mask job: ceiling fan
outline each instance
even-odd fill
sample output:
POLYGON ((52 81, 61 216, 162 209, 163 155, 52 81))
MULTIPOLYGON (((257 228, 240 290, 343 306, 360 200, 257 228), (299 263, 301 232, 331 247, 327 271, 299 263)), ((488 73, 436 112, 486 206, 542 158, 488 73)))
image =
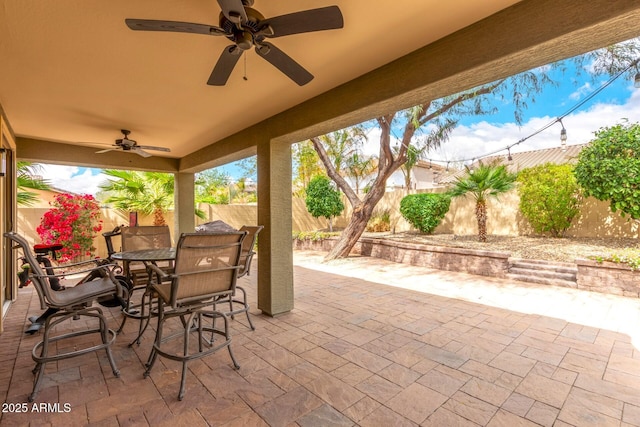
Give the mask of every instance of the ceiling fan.
POLYGON ((122 129, 123 138, 119 139, 116 139, 114 144, 108 149, 102 150, 95 152, 98 154, 116 150, 129 151, 137 154, 143 157, 150 157, 153 155, 144 150, 152 150, 157 151, 170 152, 170 149, 162 147, 138 145, 136 141, 129 139, 128 136, 131 132, 125 129, 122 129))
POLYGON ((219 26, 173 21, 138 19, 125 19, 127 26, 133 30, 182 32, 226 37, 234 43, 224 49, 206 84, 217 86, 224 86, 243 52, 254 47, 257 54, 266 60, 299 85, 303 86, 313 80, 313 75, 280 49, 265 40, 269 38, 273 38, 295 34, 343 28, 343 16, 338 6, 332 6, 302 11, 270 18, 266 18, 252 7, 255 0, 217 0, 222 10, 219 17, 219 26))

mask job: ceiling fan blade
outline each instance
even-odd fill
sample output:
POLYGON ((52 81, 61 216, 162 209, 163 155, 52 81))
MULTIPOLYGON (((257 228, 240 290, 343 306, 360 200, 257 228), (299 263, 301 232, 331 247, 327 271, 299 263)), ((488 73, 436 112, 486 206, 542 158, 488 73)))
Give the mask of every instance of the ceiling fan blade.
POLYGON ((141 145, 136 145, 136 147, 141 149, 148 150, 160 151, 165 152, 170 152, 171 150, 169 148, 153 146, 141 145))
POLYGON ((246 22, 248 21, 248 19, 242 0, 218 0, 218 4, 219 4, 225 17, 230 21, 235 23, 246 22))
POLYGON ((100 154, 105 153, 111 151, 117 150, 117 148, 110 148, 108 149, 100 150, 95 152, 95 154, 100 154))
POLYGON ((279 37, 293 34, 343 28, 344 23, 342 14, 338 6, 329 6, 329 7, 307 10, 279 16, 263 20, 260 24, 266 25, 270 25, 273 31, 273 34, 264 33, 266 37, 279 37))
POLYGON ((272 44, 264 41, 260 46, 256 46, 256 53, 272 64, 300 86, 302 86, 310 82, 315 77, 311 74, 299 64, 286 54, 272 44))
POLYGON ((141 156, 147 158, 152 156, 151 154, 145 151, 138 146, 134 147, 132 147, 130 151, 132 151, 141 156))
POLYGON ((235 45, 227 46, 219 58, 207 82, 208 85, 219 86, 224 86, 243 52, 242 50, 235 45))
POLYGON ((173 21, 138 19, 125 19, 125 22, 128 27, 133 30, 150 31, 159 31, 176 32, 191 33, 209 35, 226 35, 225 31, 221 28, 214 26, 193 23, 173 21))

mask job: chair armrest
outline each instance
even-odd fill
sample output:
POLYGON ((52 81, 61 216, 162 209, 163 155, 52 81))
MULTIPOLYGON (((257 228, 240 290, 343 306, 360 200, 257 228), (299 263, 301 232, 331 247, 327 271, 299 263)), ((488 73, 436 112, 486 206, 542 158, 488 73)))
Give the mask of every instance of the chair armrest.
POLYGON ((162 282, 174 278, 174 274, 170 274, 158 266, 154 264, 148 264, 146 267, 148 273, 150 277, 155 274, 159 279, 161 283, 162 282))
MULTIPOLYGON (((110 267, 119 267, 115 264, 103 264, 93 267, 79 270, 75 270, 72 272, 65 271, 60 273, 52 274, 47 274, 41 275, 33 274, 33 276, 41 278, 58 278, 71 275, 71 274, 76 275, 76 274, 89 273, 95 272, 101 270, 105 270, 107 276, 111 274, 110 267)), ((86 261, 81 263, 71 264, 76 266, 87 263, 86 261)), ((58 267, 50 267, 50 269, 58 269, 65 268, 60 266, 58 267)))

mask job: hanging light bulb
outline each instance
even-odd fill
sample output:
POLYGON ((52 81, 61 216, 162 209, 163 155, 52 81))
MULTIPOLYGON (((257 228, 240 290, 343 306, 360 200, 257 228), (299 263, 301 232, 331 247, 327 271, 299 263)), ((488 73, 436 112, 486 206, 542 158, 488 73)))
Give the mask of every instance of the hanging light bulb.
POLYGON ((637 72, 634 79, 634 87, 636 88, 640 88, 640 72, 637 72))
POLYGON ((562 127, 560 134, 561 147, 562 151, 566 151, 567 139, 567 133, 565 128, 561 119, 558 119, 562 127))
POLYGON ((507 158, 509 162, 510 160, 510 163, 513 159, 512 156, 510 152, 510 147, 507 148, 508 152, 508 156, 507 158))

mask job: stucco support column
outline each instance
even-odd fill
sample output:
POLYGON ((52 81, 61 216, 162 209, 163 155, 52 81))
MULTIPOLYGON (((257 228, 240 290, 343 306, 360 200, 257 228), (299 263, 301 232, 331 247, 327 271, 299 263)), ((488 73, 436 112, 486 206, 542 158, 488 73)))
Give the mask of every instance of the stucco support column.
POLYGON ((292 229, 291 184, 292 177, 291 166, 291 144, 272 141, 266 141, 258 144, 257 149, 258 184, 258 224, 265 226, 259 235, 258 242, 258 307, 263 313, 273 316, 293 310, 293 254, 291 237, 292 229))
POLYGON ((194 189, 195 173, 176 173, 174 183, 174 234, 173 238, 176 243, 181 233, 195 231, 195 217, 194 213, 195 193, 194 189))

